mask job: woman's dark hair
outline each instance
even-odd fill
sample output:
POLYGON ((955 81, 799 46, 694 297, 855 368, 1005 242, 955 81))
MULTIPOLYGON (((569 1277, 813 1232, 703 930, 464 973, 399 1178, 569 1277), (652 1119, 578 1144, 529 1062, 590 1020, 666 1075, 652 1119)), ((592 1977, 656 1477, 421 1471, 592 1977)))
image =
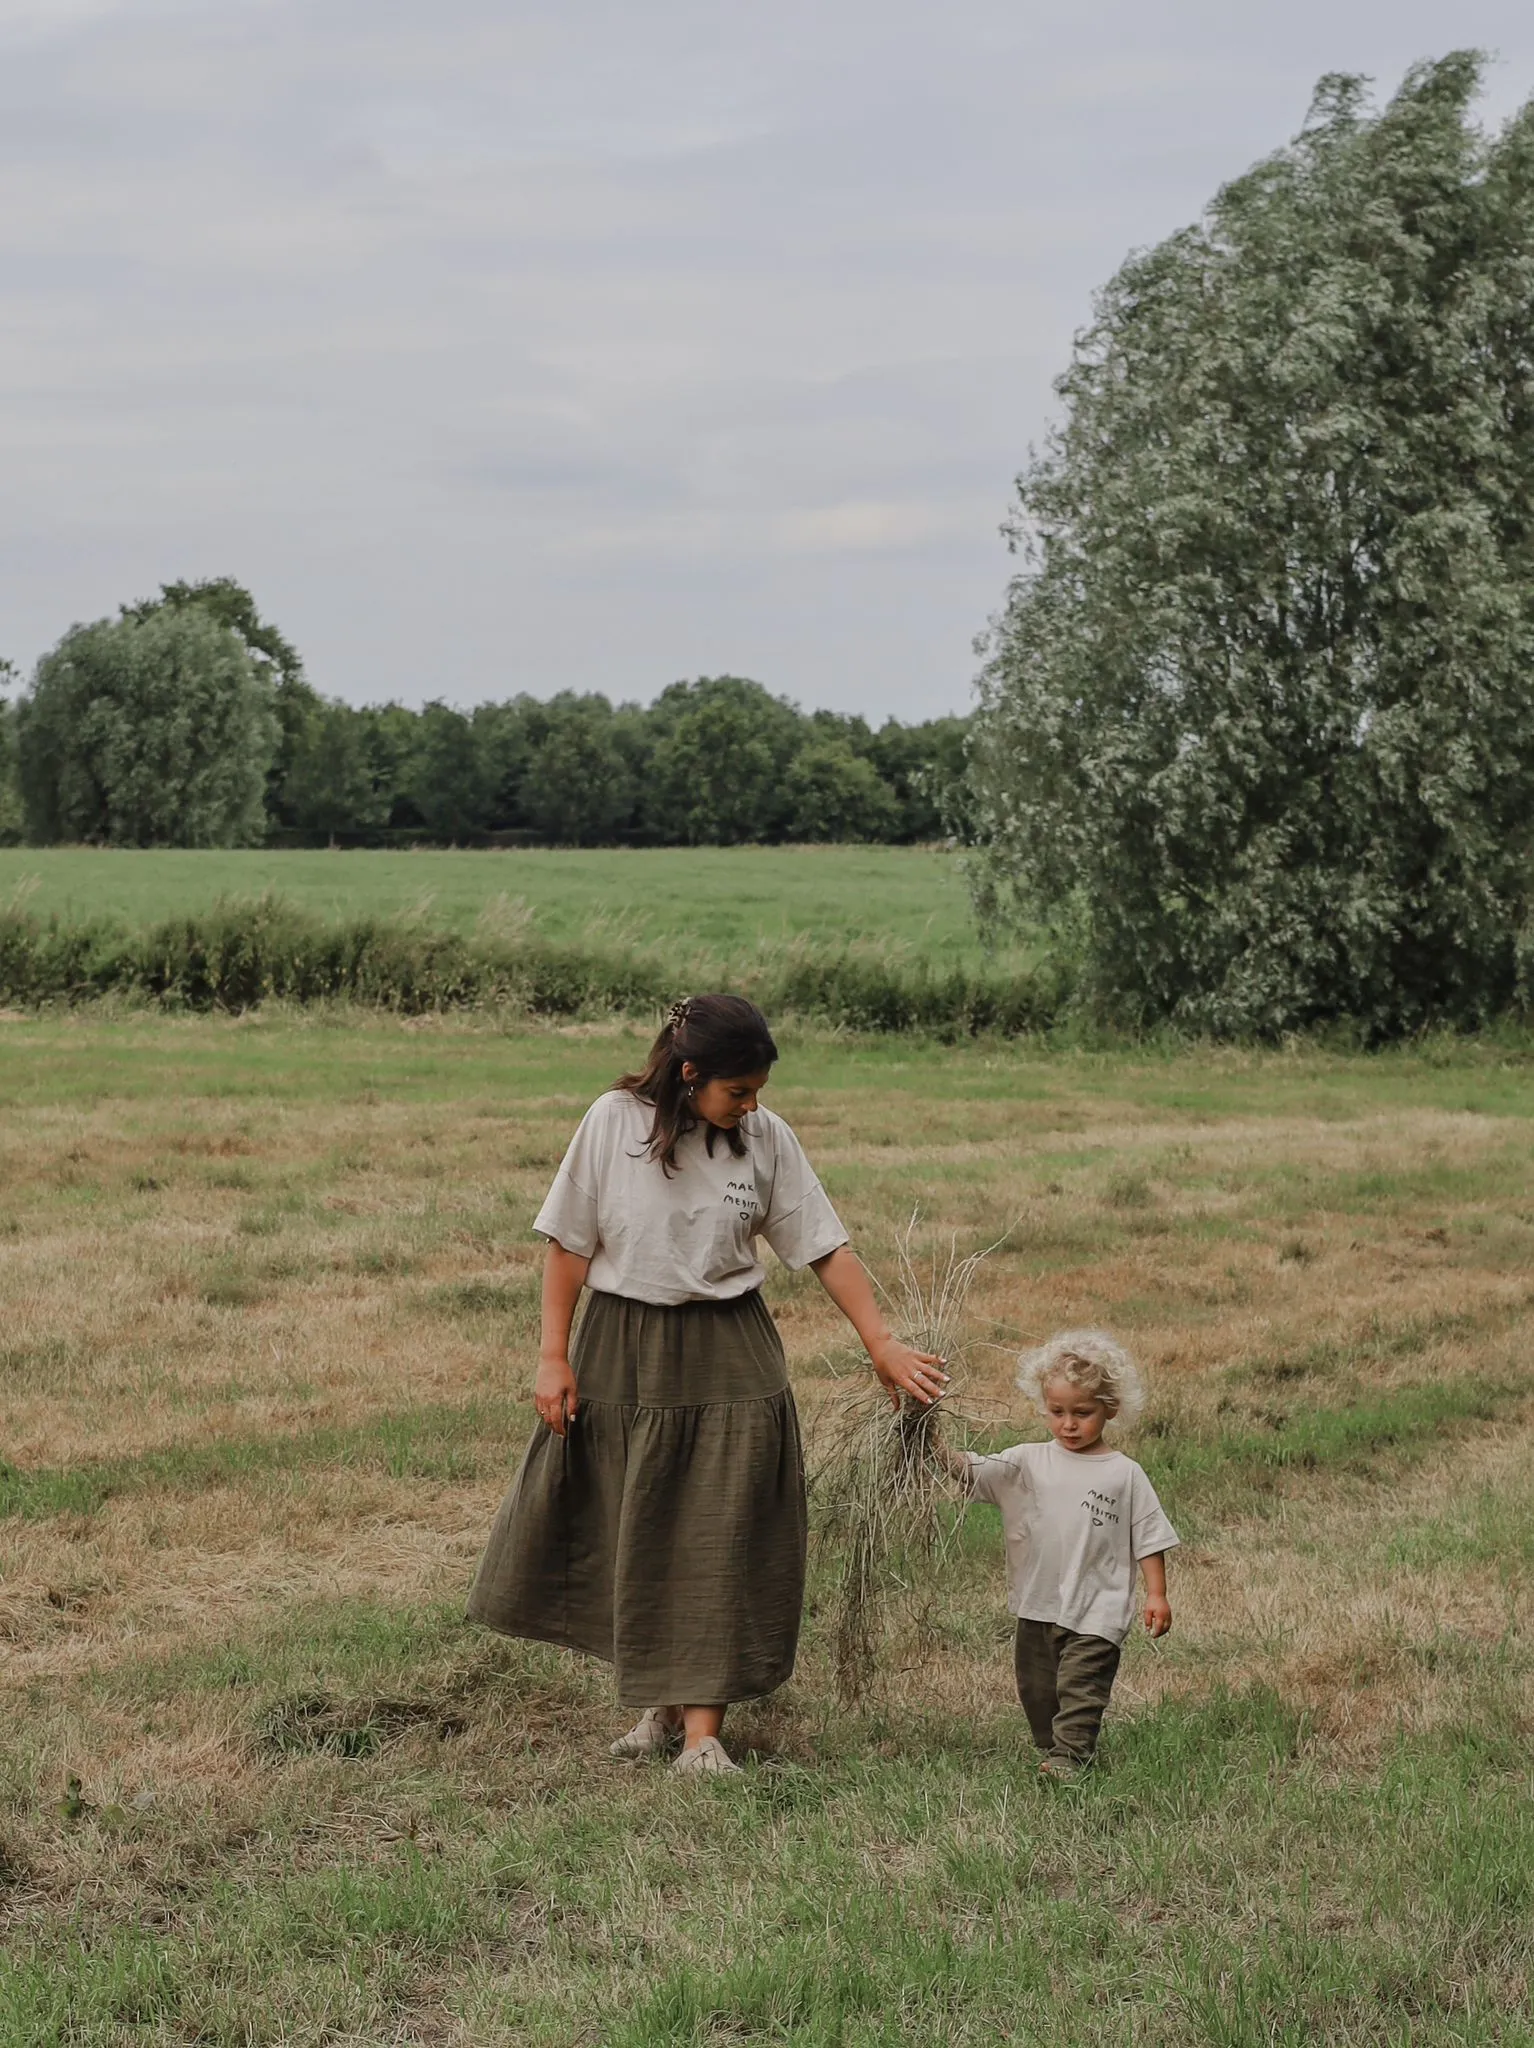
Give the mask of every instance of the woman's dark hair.
MULTIPOLYGON (((689 1089, 717 1078, 729 1079, 770 1069, 779 1055, 764 1016, 748 999, 728 994, 703 994, 674 1004, 641 1072, 621 1076, 615 1085, 655 1109, 647 1146, 648 1157, 658 1159, 667 1175, 675 1171, 677 1142, 700 1123, 689 1089), (691 1063, 697 1071, 694 1084, 683 1081, 683 1063, 691 1063)), ((738 1129, 723 1132, 733 1156, 743 1156, 747 1146, 738 1129)), ((710 1123, 706 1141, 711 1155, 719 1129, 710 1123)))

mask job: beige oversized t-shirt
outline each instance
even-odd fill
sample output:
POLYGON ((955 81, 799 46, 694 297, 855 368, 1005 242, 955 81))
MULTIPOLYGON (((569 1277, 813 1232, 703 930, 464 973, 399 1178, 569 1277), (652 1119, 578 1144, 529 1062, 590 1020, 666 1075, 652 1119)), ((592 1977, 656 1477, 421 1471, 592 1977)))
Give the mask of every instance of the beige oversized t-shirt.
POLYGON ((1179 1541, 1143 1468, 1121 1452, 1087 1453, 1067 1451, 1053 1441, 1016 1445, 996 1455, 969 1455, 969 1479, 972 1496, 1000 1507, 1006 1543, 1010 1612, 1121 1644, 1133 1624, 1136 1606, 1135 1572, 1139 1560, 1176 1546, 1179 1541))
POLYGON ((646 1151, 654 1110, 624 1090, 601 1096, 582 1119, 533 1228, 590 1261, 588 1287, 658 1305, 736 1298, 759 1286, 766 1275, 755 1242, 764 1237, 784 1266, 804 1268, 847 1242, 848 1236, 790 1127, 771 1111, 760 1106, 737 1126, 747 1146, 743 1157, 734 1157, 724 1133, 715 1131, 712 1157, 703 1126, 689 1133, 677 1144, 677 1170, 669 1176, 646 1151))

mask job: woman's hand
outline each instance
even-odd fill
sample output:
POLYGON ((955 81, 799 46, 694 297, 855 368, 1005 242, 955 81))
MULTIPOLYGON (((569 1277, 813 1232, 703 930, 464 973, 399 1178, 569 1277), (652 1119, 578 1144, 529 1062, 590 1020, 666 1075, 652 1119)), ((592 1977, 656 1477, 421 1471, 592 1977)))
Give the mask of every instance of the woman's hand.
POLYGON ((535 1381, 534 1402, 541 1420, 561 1439, 566 1435, 568 1423, 575 1418, 579 1404, 575 1377, 565 1354, 549 1354, 541 1356, 535 1381))
POLYGON ((870 1352, 875 1372, 897 1411, 903 1394, 908 1394, 924 1406, 929 1406, 946 1392, 949 1377, 945 1369, 946 1361, 936 1356, 915 1351, 891 1337, 870 1352))
POLYGON ((534 1402, 542 1421, 557 1435, 564 1438, 569 1420, 577 1414, 578 1400, 575 1378, 567 1358, 575 1307, 590 1264, 589 1258, 572 1253, 551 1239, 545 1257, 542 1287, 542 1318, 540 1361, 535 1381, 534 1402))
POLYGON ((853 1326, 868 1351, 876 1373, 897 1410, 904 1393, 928 1406, 946 1391, 948 1379, 943 1359, 914 1351, 894 1338, 878 1308, 869 1276, 849 1246, 844 1244, 811 1265, 824 1289, 853 1326))

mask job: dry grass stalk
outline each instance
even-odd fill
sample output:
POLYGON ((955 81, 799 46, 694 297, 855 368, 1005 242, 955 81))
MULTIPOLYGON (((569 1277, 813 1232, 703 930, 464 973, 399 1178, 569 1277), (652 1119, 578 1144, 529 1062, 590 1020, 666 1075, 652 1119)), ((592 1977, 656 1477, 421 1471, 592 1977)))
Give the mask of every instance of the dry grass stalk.
POLYGON ((922 1256, 917 1250, 918 1211, 896 1237, 895 1287, 885 1290, 897 1334, 914 1349, 946 1360, 951 1384, 941 1403, 927 1408, 907 1396, 894 1411, 880 1387, 865 1380, 823 1412, 812 1488, 820 1509, 818 1532, 822 1552, 832 1560, 831 1648, 835 1684, 843 1706, 866 1697, 877 1677, 882 1651, 901 1621, 920 1620, 923 1590, 952 1530, 956 1486, 933 1440, 942 1413, 955 1413, 968 1341, 967 1300, 984 1263, 1003 1240, 961 1257, 956 1236, 922 1256))

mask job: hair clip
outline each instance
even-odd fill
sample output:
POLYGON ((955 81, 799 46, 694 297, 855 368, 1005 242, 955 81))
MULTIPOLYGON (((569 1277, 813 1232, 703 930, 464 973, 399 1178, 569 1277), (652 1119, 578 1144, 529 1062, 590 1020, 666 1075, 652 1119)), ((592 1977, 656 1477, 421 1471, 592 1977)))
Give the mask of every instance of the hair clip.
POLYGON ((673 1031, 680 1030, 686 1023, 690 1005, 688 999, 683 999, 673 1004, 670 1009, 668 1017, 668 1022, 673 1031))

